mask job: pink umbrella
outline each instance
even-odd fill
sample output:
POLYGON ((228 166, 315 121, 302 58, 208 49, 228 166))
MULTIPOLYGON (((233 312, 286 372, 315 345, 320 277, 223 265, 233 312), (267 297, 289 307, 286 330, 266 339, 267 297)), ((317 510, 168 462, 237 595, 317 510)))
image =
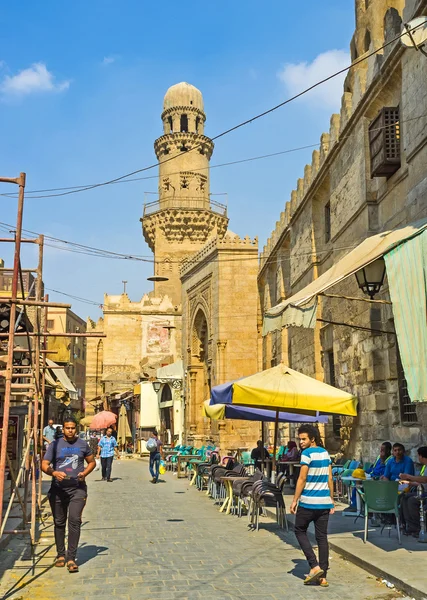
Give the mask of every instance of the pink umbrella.
POLYGON ((117 422, 117 415, 109 411, 101 411, 94 416, 91 422, 89 429, 94 430, 103 429, 117 422))

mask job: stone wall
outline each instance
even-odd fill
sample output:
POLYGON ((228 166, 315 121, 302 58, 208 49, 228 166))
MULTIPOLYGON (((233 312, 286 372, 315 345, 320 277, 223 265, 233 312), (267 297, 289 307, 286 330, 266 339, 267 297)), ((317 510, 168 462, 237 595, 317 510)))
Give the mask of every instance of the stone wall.
MULTIPOLYGON (((291 296, 328 269, 368 236, 427 216, 427 117, 419 115, 427 114, 427 61, 420 53, 395 43, 382 52, 350 70, 345 81, 341 113, 332 116, 330 132, 322 136, 319 152, 313 154, 312 164, 307 166, 263 251, 258 282, 263 307, 274 305, 275 292, 271 293, 271 283, 275 278, 277 257, 290 247, 290 289, 286 291, 286 298, 291 296), (371 178, 368 126, 384 106, 400 106, 401 166, 392 176, 371 178), (327 202, 330 207, 330 240, 325 234, 327 202), (311 256, 304 255, 312 245, 311 256)), ((426 406, 416 405, 415 418, 403 413, 401 398, 404 382, 399 365, 391 304, 367 303, 353 276, 329 290, 334 294, 356 297, 361 300, 320 298, 317 317, 336 324, 319 323, 314 330, 290 328, 281 332, 281 341, 275 332, 263 340, 264 368, 281 357, 292 367, 309 375, 328 381, 332 356, 336 386, 359 397, 359 416, 355 419, 341 418, 341 441, 333 435, 331 425, 325 428, 326 441, 334 451, 339 444, 348 455, 368 460, 377 454, 380 443, 385 440, 400 441, 412 451, 425 440, 426 406)), ((357 26, 351 49, 353 60, 396 36, 399 30, 404 1, 378 1, 369 4, 356 0, 357 26)), ((377 299, 390 300, 386 281, 377 299)), ((427 14, 427 1, 417 3, 418 14, 427 14)))
POLYGON ((185 429, 187 441, 200 446, 210 439, 220 446, 222 454, 233 448, 242 447, 253 448, 260 434, 260 424, 242 421, 212 421, 202 416, 202 403, 209 398, 209 386, 213 386, 257 372, 257 316, 258 302, 256 282, 258 266, 257 240, 242 239, 230 232, 223 238, 214 238, 197 254, 183 264, 181 271, 183 291, 183 352, 186 377, 185 386, 185 429))

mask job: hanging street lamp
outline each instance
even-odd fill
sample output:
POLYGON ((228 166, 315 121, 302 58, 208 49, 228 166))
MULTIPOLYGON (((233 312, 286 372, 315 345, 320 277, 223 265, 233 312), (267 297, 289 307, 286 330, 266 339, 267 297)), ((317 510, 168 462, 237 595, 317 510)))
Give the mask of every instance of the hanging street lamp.
POLYGON ((373 300, 374 296, 379 293, 384 281, 386 269, 384 260, 382 257, 367 265, 355 273, 359 288, 373 300))
POLYGON ((155 380, 157 381, 153 381, 152 384, 155 392, 158 393, 160 390, 162 384, 160 383, 162 382, 155 380))

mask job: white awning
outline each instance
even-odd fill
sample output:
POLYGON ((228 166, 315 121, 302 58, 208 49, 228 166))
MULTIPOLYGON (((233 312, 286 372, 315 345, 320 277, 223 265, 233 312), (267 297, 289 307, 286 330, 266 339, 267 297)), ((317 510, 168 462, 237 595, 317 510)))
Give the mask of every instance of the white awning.
POLYGON ((173 363, 157 369, 157 379, 183 379, 183 360, 179 360, 173 363))
MULTIPOLYGON (((55 368, 52 372, 54 376, 59 382, 72 400, 78 399, 78 393, 75 387, 71 381, 63 368, 55 368)), ((48 367, 59 367, 59 365, 48 358, 46 360, 48 367)))
POLYGON ((291 319, 286 318, 285 311, 294 307, 300 307, 312 301, 315 297, 384 255, 401 243, 417 235, 427 227, 427 219, 423 219, 393 230, 383 232, 367 238, 329 269, 307 286, 292 296, 266 311, 264 315, 263 336, 274 330, 279 330, 286 324, 293 324, 291 319))

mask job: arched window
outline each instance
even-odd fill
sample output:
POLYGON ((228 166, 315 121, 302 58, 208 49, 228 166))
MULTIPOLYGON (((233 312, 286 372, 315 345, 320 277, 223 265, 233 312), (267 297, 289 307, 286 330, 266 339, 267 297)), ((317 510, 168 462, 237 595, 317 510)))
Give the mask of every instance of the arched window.
POLYGON ((170 133, 173 133, 173 121, 171 115, 169 118, 168 116, 168 121, 170 133))
POLYGON ((199 132, 200 118, 201 117, 196 117, 195 124, 196 133, 198 133, 199 132))
POLYGON ((367 29, 365 34, 364 43, 364 51, 367 52, 368 52, 371 44, 371 37, 369 29, 367 29))
POLYGON ((182 114, 184 115, 181 115, 180 124, 180 131, 183 132, 188 132, 188 118, 186 114, 182 114))
POLYGON ((161 395, 161 402, 167 402, 172 400, 172 395, 170 386, 167 384, 163 386, 163 387, 161 395))

